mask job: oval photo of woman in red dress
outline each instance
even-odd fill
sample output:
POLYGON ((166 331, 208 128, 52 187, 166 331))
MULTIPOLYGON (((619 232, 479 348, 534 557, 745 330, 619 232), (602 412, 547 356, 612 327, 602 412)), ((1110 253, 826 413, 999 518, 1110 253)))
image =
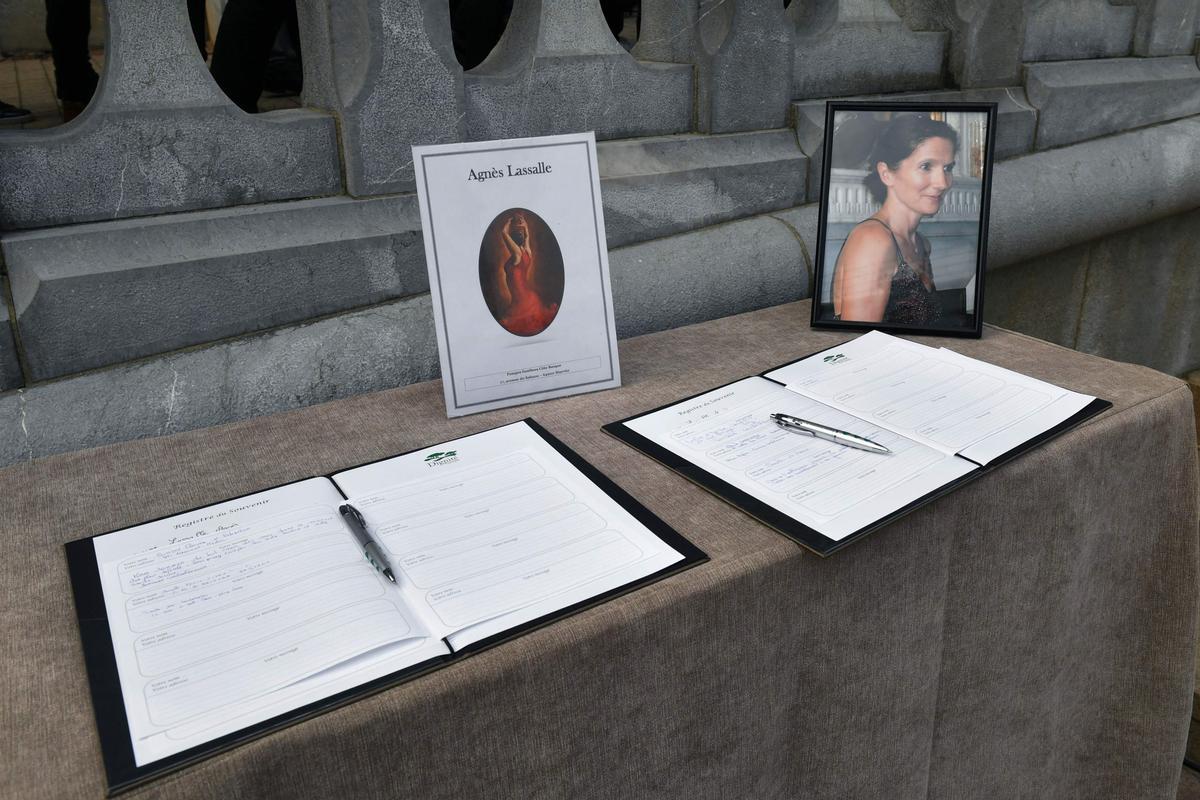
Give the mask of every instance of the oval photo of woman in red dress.
POLYGON ((519 336, 533 336, 545 330, 556 317, 562 299, 564 286, 564 269, 561 251, 555 236, 545 221, 535 213, 525 208, 510 208, 496 216, 485 231, 480 247, 479 274, 482 293, 491 314, 506 331, 519 336))

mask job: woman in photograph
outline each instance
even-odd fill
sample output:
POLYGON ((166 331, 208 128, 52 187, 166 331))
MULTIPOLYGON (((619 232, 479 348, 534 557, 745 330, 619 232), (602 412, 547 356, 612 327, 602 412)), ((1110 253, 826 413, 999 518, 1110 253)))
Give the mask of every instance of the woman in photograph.
POLYGON ((558 303, 546 305, 535 288, 537 277, 536 273, 538 260, 533 250, 528 223, 523 213, 517 210, 505 221, 501 230, 501 236, 507 255, 500 267, 497 284, 504 310, 499 319, 502 326, 511 333, 523 336, 531 336, 541 332, 553 321, 558 309, 558 303))
POLYGON ((922 220, 939 212, 944 195, 952 186, 958 135, 950 125, 923 115, 906 114, 893 118, 878 136, 869 158, 870 170, 864 182, 881 209, 856 226, 848 236, 836 261, 832 283, 832 298, 835 317, 840 320, 925 325, 936 323, 942 315, 931 266, 929 241, 917 231, 922 220))

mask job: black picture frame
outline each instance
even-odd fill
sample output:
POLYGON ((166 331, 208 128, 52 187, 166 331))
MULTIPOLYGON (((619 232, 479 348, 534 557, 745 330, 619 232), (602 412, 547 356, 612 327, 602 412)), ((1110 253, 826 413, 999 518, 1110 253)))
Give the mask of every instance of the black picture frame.
POLYGON ((826 108, 817 238, 813 273, 811 326, 817 328, 979 338, 982 333, 984 285, 997 111, 996 103, 974 102, 829 101, 826 108), (958 133, 954 181, 938 198, 939 210, 920 221, 919 240, 931 269, 937 314, 932 320, 912 321, 886 318, 891 305, 887 306, 881 320, 841 319, 833 310, 832 281, 842 248, 851 231, 881 208, 865 183, 875 145, 889 120, 910 115, 945 121, 958 133), (944 289, 938 283, 939 247, 951 270, 944 289), (861 163, 861 178, 854 180, 855 166, 834 166, 861 163), (966 271, 973 259, 974 272, 966 271), (968 254, 974 242, 973 258, 968 254))

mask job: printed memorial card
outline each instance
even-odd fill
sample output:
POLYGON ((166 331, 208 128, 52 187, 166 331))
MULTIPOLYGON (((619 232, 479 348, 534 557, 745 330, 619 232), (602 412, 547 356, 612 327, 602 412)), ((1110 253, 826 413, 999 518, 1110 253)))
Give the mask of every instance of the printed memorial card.
POLYGON ((456 416, 621 385, 594 136, 588 133, 525 139, 414 147, 413 152, 437 338, 448 416, 456 416))

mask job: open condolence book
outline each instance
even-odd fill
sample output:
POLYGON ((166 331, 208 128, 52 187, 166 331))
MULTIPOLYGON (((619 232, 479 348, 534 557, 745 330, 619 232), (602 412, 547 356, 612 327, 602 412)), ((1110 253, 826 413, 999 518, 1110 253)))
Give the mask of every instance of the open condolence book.
POLYGON ((875 331, 834 348, 647 413, 606 425, 604 429, 823 556, 1111 406, 1109 402, 1073 392, 942 348, 935 349, 875 331), (779 428, 769 416, 778 412, 865 437, 892 450, 890 454, 868 452, 779 428))
POLYGON ((66 545, 110 790, 122 789, 168 769, 357 697, 704 560, 706 556, 530 419, 327 476, 308 479, 66 545), (392 584, 371 566, 338 510, 349 499, 396 570, 392 584))

